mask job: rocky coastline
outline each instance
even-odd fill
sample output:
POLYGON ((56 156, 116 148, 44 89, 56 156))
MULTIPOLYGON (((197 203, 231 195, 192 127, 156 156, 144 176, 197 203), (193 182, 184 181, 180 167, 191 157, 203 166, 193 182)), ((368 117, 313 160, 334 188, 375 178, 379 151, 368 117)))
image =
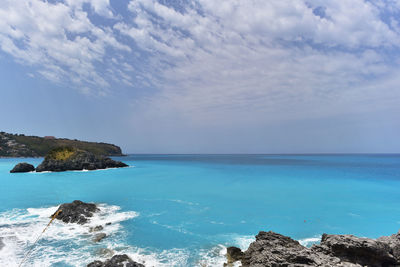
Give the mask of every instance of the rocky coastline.
POLYGON ((68 146, 73 147, 90 152, 97 155, 112 156, 124 156, 120 147, 115 145, 102 142, 94 142, 82 141, 75 139, 74 140, 63 138, 57 138, 53 136, 46 136, 42 137, 36 136, 29 136, 22 134, 13 134, 0 131, 0 158, 30 157, 43 157, 50 151, 55 148, 68 146))
MULTIPOLYGON (((228 247, 226 256, 228 261, 223 266, 262 267, 304 267, 308 266, 333 267, 396 267, 400 266, 400 232, 389 236, 385 236, 375 239, 361 237, 357 237, 352 235, 339 235, 323 234, 320 243, 309 247, 302 246, 299 242, 289 237, 271 231, 267 232, 261 231, 256 236, 256 240, 250 244, 247 250, 243 252, 240 248, 234 247, 228 247)), ((51 216, 66 223, 86 224, 90 219, 100 209, 94 204, 76 200, 71 203, 65 203, 59 206, 58 210, 51 216)), ((112 250, 110 259, 103 261, 98 260, 88 263, 87 267, 118 267, 122 266, 137 267, 144 267, 144 265, 131 260, 127 254, 120 254, 114 255, 112 250)), ((102 238, 106 238, 106 234, 102 232, 107 224, 89 228, 90 233, 95 232, 92 242, 101 242, 102 238)))
POLYGON ((290 266, 297 267, 314 266, 337 267, 393 267, 400 266, 400 232, 390 236, 386 236, 375 239, 358 237, 351 235, 335 235, 323 234, 321 240, 320 244, 314 245, 310 248, 302 246, 299 242, 291 238, 271 231, 269 232, 260 231, 255 240, 246 251, 242 251, 238 248, 230 246, 227 250, 227 262, 224 266, 233 266, 234 263, 239 263, 244 267, 263 267, 267 266, 276 267, 286 267, 290 266))

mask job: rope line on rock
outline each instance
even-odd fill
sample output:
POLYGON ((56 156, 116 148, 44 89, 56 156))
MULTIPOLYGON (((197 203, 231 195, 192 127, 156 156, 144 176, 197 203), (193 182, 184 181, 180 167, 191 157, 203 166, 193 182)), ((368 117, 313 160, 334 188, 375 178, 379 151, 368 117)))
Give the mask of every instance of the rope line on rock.
POLYGON ((22 265, 27 259, 33 250, 34 247, 39 240, 43 234, 51 224, 58 215, 62 210, 60 209, 56 211, 57 212, 53 214, 50 221, 40 234, 39 234, 37 238, 34 242, 29 250, 25 255, 23 259, 19 265, 17 266, 19 267, 23 266, 22 265))

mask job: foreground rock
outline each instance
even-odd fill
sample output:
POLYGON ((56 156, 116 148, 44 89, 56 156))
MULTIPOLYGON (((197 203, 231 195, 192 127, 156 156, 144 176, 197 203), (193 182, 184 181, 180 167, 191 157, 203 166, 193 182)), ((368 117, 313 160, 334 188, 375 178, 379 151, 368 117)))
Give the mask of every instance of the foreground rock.
POLYGON ((91 170, 111 168, 128 167, 128 165, 122 162, 113 160, 110 158, 105 157, 96 155, 92 153, 74 148, 68 147, 62 147, 51 150, 46 156, 44 160, 36 169, 37 172, 50 171, 58 172, 72 170, 91 170))
POLYGON ((56 219, 61 220, 66 223, 73 223, 84 224, 88 222, 88 218, 93 216, 93 213, 97 212, 99 210, 95 204, 91 203, 86 203, 79 200, 76 200, 71 203, 66 203, 62 204, 52 216, 53 216, 59 212, 56 218, 56 219))
POLYGON ((88 264, 87 267, 145 267, 144 265, 139 263, 135 262, 131 259, 125 254, 121 255, 116 255, 111 258, 112 259, 107 260, 104 262, 99 261, 95 261, 91 263, 88 264))
POLYGON ((271 266, 277 267, 290 266, 315 266, 338 267, 340 266, 357 267, 365 266, 370 267, 391 267, 400 266, 400 234, 396 234, 388 237, 382 237, 377 239, 361 238, 350 235, 331 235, 323 234, 320 245, 314 245, 310 248, 302 246, 299 242, 294 240, 289 237, 272 232, 265 232, 261 231, 256 237, 256 241, 250 244, 249 248, 240 255, 238 247, 227 251, 228 267, 235 259, 241 261, 243 267, 252 266, 252 267, 271 266))
POLYGON ((10 173, 17 173, 30 172, 35 171, 35 167, 32 165, 28 163, 22 162, 24 163, 18 163, 11 171, 10 169, 10 173))

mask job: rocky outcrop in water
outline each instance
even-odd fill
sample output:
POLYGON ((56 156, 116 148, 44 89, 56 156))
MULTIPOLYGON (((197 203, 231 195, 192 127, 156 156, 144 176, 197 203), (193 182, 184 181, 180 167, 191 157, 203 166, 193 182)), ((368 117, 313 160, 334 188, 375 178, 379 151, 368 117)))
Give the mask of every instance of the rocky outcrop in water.
POLYGON ((95 261, 91 263, 88 264, 87 267, 145 267, 144 265, 136 262, 131 259, 125 254, 121 255, 116 255, 111 258, 112 259, 107 260, 104 262, 99 261, 95 261))
POLYGON ((66 223, 73 223, 84 224, 88 222, 88 218, 93 216, 93 213, 99 211, 99 210, 95 204, 91 203, 86 203, 79 200, 76 200, 71 203, 65 203, 59 206, 59 207, 56 212, 51 216, 53 216, 59 212, 57 216, 55 218, 62 221, 66 223))
POLYGON ((57 148, 49 152, 46 156, 44 160, 36 169, 37 172, 50 171, 59 172, 63 171, 76 170, 93 170, 100 169, 113 168, 128 167, 128 165, 122 162, 113 160, 110 158, 105 157, 96 155, 92 153, 74 148, 66 147, 60 147, 62 148, 57 148))
POLYGON ((256 237, 256 241, 250 244, 249 248, 240 255, 238 248, 228 250, 227 256, 228 260, 228 266, 232 263, 234 259, 241 261, 243 267, 249 266, 254 267, 274 266, 275 267, 293 266, 300 267, 304 266, 349 267, 391 267, 400 266, 400 234, 375 239, 361 238, 350 235, 331 235, 323 234, 320 245, 314 245, 310 248, 304 247, 297 241, 285 236, 272 232, 265 232, 261 231, 256 237))
POLYGON ((104 233, 99 233, 95 235, 92 240, 94 242, 99 242, 104 239, 107 235, 104 233))
POLYGON ((19 173, 30 172, 35 171, 35 167, 32 165, 28 163, 22 162, 24 163, 18 163, 11 171, 10 169, 10 173, 19 173))

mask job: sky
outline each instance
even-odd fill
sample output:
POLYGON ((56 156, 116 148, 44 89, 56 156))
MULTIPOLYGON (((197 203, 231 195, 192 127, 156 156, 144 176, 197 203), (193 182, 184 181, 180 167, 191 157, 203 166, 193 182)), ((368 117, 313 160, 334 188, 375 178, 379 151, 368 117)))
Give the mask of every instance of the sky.
POLYGON ((110 142, 119 145, 127 153, 400 153, 400 0, 309 0, 185 0, 0 0, 0 131, 42 136, 49 135, 85 140, 110 142))

